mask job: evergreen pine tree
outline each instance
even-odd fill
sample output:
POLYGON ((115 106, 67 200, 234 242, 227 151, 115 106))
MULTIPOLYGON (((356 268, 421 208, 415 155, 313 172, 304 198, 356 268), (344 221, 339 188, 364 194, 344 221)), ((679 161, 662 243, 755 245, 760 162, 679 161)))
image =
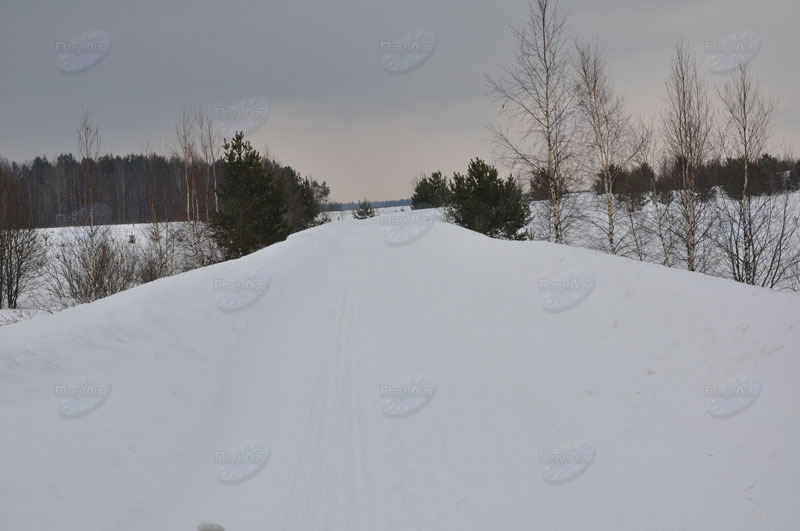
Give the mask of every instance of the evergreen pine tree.
POLYGON ((281 167, 275 160, 265 161, 266 173, 275 175, 283 181, 288 193, 288 203, 286 211, 286 222, 291 233, 298 232, 319 224, 317 218, 321 211, 321 205, 316 191, 326 184, 321 185, 310 179, 301 177, 299 173, 290 166, 281 167))
POLYGON ((285 180, 280 178, 271 164, 263 165, 260 156, 244 138, 244 134, 239 131, 231 141, 224 143, 224 157, 218 182, 218 196, 221 210, 212 216, 211 226, 214 237, 227 259, 238 258, 285 239, 290 232, 286 220, 286 212, 288 201, 288 193, 285 180))
POLYGON ((522 231, 530 219, 530 209, 520 186, 510 177, 505 180, 499 179, 497 170, 478 158, 470 162, 466 176, 456 173, 453 178, 450 193, 451 204, 447 211, 455 223, 469 229, 494 237, 509 239, 524 239, 526 235, 522 231))
POLYGON ((352 216, 356 219, 365 219, 377 216, 372 205, 372 203, 365 199, 360 202, 358 207, 352 216))
POLYGON ((449 199, 448 180, 442 176, 441 172, 435 172, 428 176, 424 176, 416 182, 414 192, 411 201, 412 209, 437 208, 447 206, 449 199))

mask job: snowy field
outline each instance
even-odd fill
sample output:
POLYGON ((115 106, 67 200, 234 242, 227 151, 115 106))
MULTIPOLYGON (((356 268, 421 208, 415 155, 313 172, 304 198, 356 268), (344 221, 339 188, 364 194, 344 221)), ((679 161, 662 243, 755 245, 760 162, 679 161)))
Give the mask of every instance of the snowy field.
POLYGON ((193 530, 202 522, 217 522, 227 531, 264 529, 330 531, 792 529, 800 528, 800 509, 793 496, 800 468, 797 452, 800 356, 800 295, 748 287, 730 281, 550 243, 497 241, 443 222, 386 226, 378 218, 362 221, 345 220, 309 230, 244 258, 153 282, 97 302, 0 328, 0 468, 0 530, 120 531, 193 530))

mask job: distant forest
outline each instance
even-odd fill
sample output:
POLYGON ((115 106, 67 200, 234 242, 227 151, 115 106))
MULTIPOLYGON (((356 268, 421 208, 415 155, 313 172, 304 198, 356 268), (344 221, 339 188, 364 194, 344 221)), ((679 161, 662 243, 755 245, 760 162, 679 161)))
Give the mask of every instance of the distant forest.
MULTIPOLYGON (((222 160, 212 164, 196 159, 189 165, 187 177, 183 158, 176 155, 168 157, 153 153, 121 156, 104 155, 96 159, 80 161, 72 154, 61 154, 53 161, 39 155, 30 162, 10 162, 0 159, 7 173, 17 182, 22 184, 31 207, 35 227, 59 227, 84 223, 89 204, 102 205, 95 213, 104 222, 119 224, 152 222, 154 213, 159 221, 186 221, 186 187, 192 189, 199 219, 205 222, 216 208, 214 188, 215 177, 219 174, 222 160), (93 182, 91 198, 86 176, 90 170, 93 182)), ((327 203, 327 197, 330 191, 326 183, 312 181, 325 211, 347 210, 356 209, 357 203, 327 203)), ((294 168, 271 161, 278 171, 296 183, 303 179, 294 168)), ((373 202, 375 207, 406 206, 411 202, 407 200, 373 202)))
MULTIPOLYGON (((90 203, 106 205, 102 219, 109 223, 120 224, 152 222, 154 212, 159 221, 186 221, 186 178, 183 158, 176 155, 168 157, 153 153, 121 156, 104 155, 95 160, 78 161, 72 154, 60 154, 54 162, 42 156, 25 163, 0 161, 12 178, 23 185, 31 207, 35 225, 39 227, 56 227, 80 224, 90 203), (93 202, 89 198, 89 191, 84 174, 90 166, 93 177, 93 202)), ((755 173, 761 177, 751 181, 757 187, 752 192, 757 195, 800 189, 800 161, 780 160, 765 153, 755 166, 755 173)), ((197 211, 202 222, 216 209, 214 186, 222 161, 211 164, 195 159, 189 167, 188 185, 196 192, 197 211)), ((707 191, 719 185, 733 196, 741 187, 741 160, 710 160, 700 166, 697 185, 700 190, 707 191)), ((326 183, 315 183, 325 211, 356 210, 358 202, 337 203, 325 201, 330 191, 326 183)), ((679 163, 670 167, 660 169, 661 190, 680 190, 679 163)), ((410 206, 410 199, 373 201, 372 206, 377 208, 410 206)), ((547 198, 545 186, 536 186, 536 179, 531 180, 530 200, 542 200, 547 198)), ((278 171, 296 182, 301 180, 300 174, 290 166, 283 166, 272 160, 278 171)), ((602 194, 602 181, 599 177, 593 184, 595 191, 602 194)))

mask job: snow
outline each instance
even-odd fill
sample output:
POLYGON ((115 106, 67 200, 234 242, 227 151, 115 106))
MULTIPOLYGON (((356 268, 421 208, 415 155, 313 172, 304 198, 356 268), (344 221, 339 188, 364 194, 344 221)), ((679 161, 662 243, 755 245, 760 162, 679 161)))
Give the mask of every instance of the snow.
POLYGON ((99 301, 0 328, 0 530, 137 531, 215 529, 238 531, 261 529, 374 531, 526 529, 797 529, 800 509, 794 498, 800 463, 796 450, 800 327, 800 295, 743 286, 734 282, 549 243, 497 241, 446 223, 435 223, 407 245, 393 246, 383 240, 388 226, 379 218, 322 225, 244 258, 153 282, 99 301), (546 310, 549 285, 573 271, 590 272, 594 287, 574 305, 556 312, 546 310), (248 292, 219 304, 220 289, 248 292))

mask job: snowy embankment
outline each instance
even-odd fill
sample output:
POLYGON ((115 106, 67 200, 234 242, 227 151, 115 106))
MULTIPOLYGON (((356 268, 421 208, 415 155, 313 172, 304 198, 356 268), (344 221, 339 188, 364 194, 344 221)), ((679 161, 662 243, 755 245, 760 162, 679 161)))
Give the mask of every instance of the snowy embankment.
MULTIPOLYGON (((38 277, 32 280, 20 296, 17 309, 4 308, 0 303, 0 326, 8 325, 43 314, 57 312, 64 308, 64 302, 54 298, 48 289, 50 281, 51 271, 42 271, 38 277)), ((131 224, 107 225, 111 238, 124 246, 130 245, 136 254, 141 257, 146 254, 153 226, 148 223, 135 223, 131 224)), ((195 268, 191 250, 187 244, 185 231, 188 225, 184 222, 171 222, 169 225, 172 232, 174 252, 172 256, 171 271, 184 272, 195 268)), ((52 263, 63 245, 73 245, 77 237, 83 234, 86 228, 80 227, 60 227, 39 229, 44 239, 52 263)), ((328 218, 332 221, 341 221, 353 219, 353 210, 328 212, 328 218)), ((409 210, 409 207, 387 207, 374 209, 377 215, 409 210)), ((159 229, 163 232, 167 224, 162 224, 159 229)))
POLYGON ((0 530, 121 531, 194 530, 201 521, 216 521, 228 531, 263 529, 373 531, 527 529, 797 529, 800 511, 794 497, 800 465, 797 455, 800 358, 800 296, 743 286, 729 281, 547 243, 497 241, 442 222, 418 233, 389 230, 376 219, 325 224, 247 257, 154 282, 94 303, 0 329, 0 530), (551 281, 574 269, 581 269, 555 292, 551 281))
MULTIPOLYGON (((60 311, 65 307, 62 302, 54 299, 48 289, 50 272, 42 270, 42 273, 28 285, 18 301, 18 309, 3 308, 0 303, 0 326, 16 323, 21 320, 33 318, 39 315, 60 311)), ((141 256, 146 253, 153 226, 147 223, 138 224, 121 224, 103 226, 110 229, 110 236, 119 243, 132 246, 135 253, 141 256)), ((185 232, 187 224, 183 222, 173 222, 169 224, 172 233, 175 252, 172 256, 171 270, 179 272, 191 270, 195 268, 191 251, 185 241, 185 232)), ((63 245, 73 245, 76 238, 84 232, 86 227, 58 227, 40 229, 52 261, 63 245)), ((351 220, 355 211, 334 211, 327 214, 331 221, 351 220)), ((387 207, 374 209, 377 215, 409 210, 409 207, 387 207)), ((160 228, 162 233, 166 225, 162 224, 160 228)))

